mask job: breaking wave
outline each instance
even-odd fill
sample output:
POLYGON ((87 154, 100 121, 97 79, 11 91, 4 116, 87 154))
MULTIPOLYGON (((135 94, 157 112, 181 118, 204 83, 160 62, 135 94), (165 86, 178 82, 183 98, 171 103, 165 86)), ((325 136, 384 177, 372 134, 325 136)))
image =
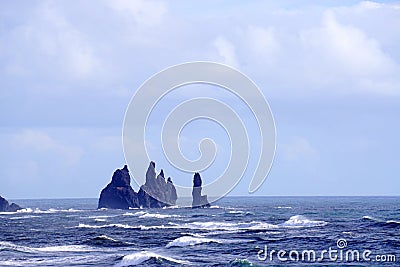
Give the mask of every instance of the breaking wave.
POLYGON ((233 214, 241 216, 251 215, 255 215, 254 214, 253 212, 238 210, 232 210, 228 211, 229 214, 233 214))
POLYGON ((58 246, 36 247, 31 247, 19 245, 9 242, 0 242, 0 251, 4 251, 6 250, 11 251, 15 251, 28 253, 47 252, 87 252, 94 251, 94 249, 88 246, 84 245, 66 245, 58 246))
POLYGON ((37 208, 34 209, 30 208, 26 208, 13 212, 0 212, 0 215, 6 215, 17 214, 26 213, 45 214, 63 212, 81 212, 84 210, 78 210, 70 208, 71 209, 57 209, 51 208, 47 210, 41 210, 37 208))
POLYGON ((87 240, 83 242, 84 244, 94 246, 110 247, 127 246, 132 245, 129 243, 125 242, 114 239, 105 235, 101 235, 87 240))
POLYGON ((74 228, 95 228, 93 229, 102 228, 111 228, 113 227, 118 228, 135 229, 139 228, 141 227, 132 226, 125 224, 115 224, 97 225, 91 225, 80 223, 79 225, 74 228))
POLYGON ((302 215, 296 215, 291 217, 289 217, 291 218, 279 226, 290 228, 313 227, 322 226, 324 226, 328 224, 326 221, 311 220, 302 215))
POLYGON ((213 230, 211 231, 218 230, 236 231, 241 230, 263 230, 268 229, 275 228, 278 226, 258 221, 247 222, 249 223, 243 222, 236 223, 220 222, 194 222, 181 225, 176 225, 182 228, 194 229, 201 230, 213 230))
POLYGON ((168 261, 172 263, 183 264, 190 264, 190 262, 182 260, 175 259, 171 257, 162 255, 152 252, 144 251, 140 251, 142 252, 138 252, 124 256, 120 262, 115 265, 116 267, 120 267, 136 265, 141 264, 151 259, 160 260, 164 260, 168 261))
POLYGON ((173 247, 181 247, 192 246, 207 243, 227 244, 240 243, 248 243, 255 242, 255 240, 241 239, 215 239, 207 238, 202 235, 196 234, 187 234, 187 235, 177 238, 170 242, 166 245, 166 248, 173 247))
POLYGON ((128 212, 123 214, 123 216, 137 216, 140 218, 155 218, 162 219, 167 218, 180 217, 182 216, 176 215, 171 215, 155 213, 150 213, 142 211, 139 211, 134 213, 128 212))
POLYGON ((384 221, 386 220, 376 218, 371 216, 363 216, 363 220, 371 221, 375 223, 376 225, 381 226, 395 227, 400 226, 400 221, 394 220, 390 220, 384 221))
POLYGON ((383 221, 379 219, 372 216, 370 216, 366 215, 368 216, 363 216, 362 219, 376 222, 381 222, 383 221))
POLYGON ((400 225, 400 221, 393 220, 389 220, 385 222, 388 224, 396 224, 400 225))
POLYGON ((211 239, 203 237, 186 236, 182 236, 170 242, 166 245, 167 248, 172 247, 179 247, 192 246, 205 243, 223 243, 219 240, 215 239, 211 239))

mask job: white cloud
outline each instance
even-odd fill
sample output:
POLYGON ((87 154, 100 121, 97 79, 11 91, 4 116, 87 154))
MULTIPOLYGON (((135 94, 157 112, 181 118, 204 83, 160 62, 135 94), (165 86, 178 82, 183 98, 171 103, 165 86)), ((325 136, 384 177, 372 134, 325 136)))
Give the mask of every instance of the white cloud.
POLYGON ((381 51, 378 41, 367 36, 362 30, 350 25, 344 25, 339 23, 334 12, 329 11, 324 14, 321 28, 317 30, 313 30, 303 33, 303 44, 309 49, 320 51, 325 58, 333 66, 347 74, 353 74, 359 76, 368 76, 391 71, 394 67, 394 62, 386 54, 381 51))
MULTIPOLYGON (((341 15, 339 9, 335 11, 332 9, 325 12, 322 18, 322 24, 320 28, 302 30, 300 33, 302 44, 307 55, 306 62, 304 69, 309 71, 314 74, 309 76, 311 80, 318 81, 323 87, 328 88, 335 85, 338 87, 345 87, 337 90, 341 91, 360 92, 372 92, 380 94, 400 94, 400 83, 396 75, 400 70, 398 63, 389 55, 383 51, 379 41, 367 35, 362 29, 349 24, 340 23, 337 17, 341 15)), ((361 7, 354 7, 354 12, 361 7)))
POLYGON ((271 26, 266 28, 261 27, 252 25, 250 25, 245 33, 244 38, 247 42, 249 47, 253 50, 253 52, 260 56, 267 57, 265 58, 270 59, 275 56, 276 53, 279 52, 279 44, 276 35, 274 27, 271 26))
POLYGON ((63 159, 67 164, 72 165, 76 165, 80 160, 83 155, 83 151, 80 147, 68 145, 66 145, 59 141, 53 138, 49 135, 43 131, 31 129, 26 129, 21 132, 14 135, 12 142, 15 147, 21 150, 22 154, 24 150, 31 151, 35 151, 38 153, 42 153, 49 154, 50 159, 53 153, 63 159))
POLYGON ((362 1, 359 5, 359 7, 367 9, 375 9, 380 8, 384 6, 384 4, 370 1, 362 1))
POLYGON ((31 75, 36 76, 34 73, 41 75, 48 73, 54 76, 60 73, 74 79, 88 78, 100 70, 101 65, 92 45, 85 34, 73 25, 66 16, 56 2, 41 2, 41 4, 30 11, 29 16, 24 17, 20 24, 9 31, 5 36, 8 44, 4 43, 3 47, 7 52, 6 58, 9 59, 4 69, 10 74, 21 76, 31 75))
POLYGON ((125 0, 111 0, 106 2, 110 7, 123 14, 126 20, 132 20, 141 26, 154 26, 158 25, 162 22, 164 17, 168 11, 166 6, 163 2, 159 1, 145 0, 137 0, 133 1, 125 0))
POLYGON ((235 46, 225 38, 221 36, 219 36, 214 40, 213 44, 217 50, 219 55, 222 59, 222 62, 226 64, 234 67, 238 67, 239 65, 236 56, 235 50, 235 46))
POLYGON ((34 22, 32 27, 28 26, 29 38, 38 43, 39 47, 44 55, 47 55, 60 64, 67 64, 67 67, 72 74, 79 77, 84 77, 91 74, 99 67, 99 63, 89 42, 86 40, 85 35, 76 28, 72 26, 57 8, 48 4, 44 4, 39 10, 37 16, 37 21, 34 22), (42 28, 43 24, 50 25, 42 28))

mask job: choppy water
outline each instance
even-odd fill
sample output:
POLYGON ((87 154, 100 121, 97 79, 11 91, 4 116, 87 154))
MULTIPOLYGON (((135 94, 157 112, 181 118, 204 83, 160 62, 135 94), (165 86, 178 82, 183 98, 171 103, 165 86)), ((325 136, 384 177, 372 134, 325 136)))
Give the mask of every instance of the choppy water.
POLYGON ((97 199, 33 200, 20 200, 15 202, 28 209, 14 213, 0 213, 0 266, 129 266, 134 265, 157 266, 302 266, 310 264, 314 266, 324 265, 381 266, 400 266, 400 197, 242 197, 227 197, 208 209, 193 209, 174 207, 164 209, 120 210, 96 210, 97 199), (333 260, 326 254, 319 263, 315 263, 312 258, 296 258, 295 252, 289 257, 290 251, 297 251, 301 255, 304 250, 313 250, 317 253, 315 261, 321 256, 321 251, 330 249, 337 249, 338 259, 333 260), (341 252, 344 256, 348 250, 357 250, 361 254, 366 250, 370 250, 369 261, 363 259, 339 257, 341 252), (264 253, 267 245, 267 252, 285 250, 286 254, 279 259, 276 252, 272 255, 264 253), (387 260, 378 262, 376 256, 387 260))

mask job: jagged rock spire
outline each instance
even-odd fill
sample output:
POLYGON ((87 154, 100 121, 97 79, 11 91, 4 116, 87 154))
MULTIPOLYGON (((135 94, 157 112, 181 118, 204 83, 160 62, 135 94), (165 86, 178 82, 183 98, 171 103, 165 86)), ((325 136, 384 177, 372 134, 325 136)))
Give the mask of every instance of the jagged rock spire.
POLYGON ((164 172, 161 168, 160 174, 156 177, 155 162, 151 162, 146 173, 146 183, 140 189, 138 193, 139 195, 139 201, 141 206, 144 207, 157 208, 176 204, 177 196, 176 189, 172 182, 170 178, 166 182, 164 172))
POLYGON ((196 172, 194 175, 193 181, 193 185, 192 196, 193 198, 192 203, 192 207, 194 208, 203 207, 208 207, 210 206, 209 202, 208 204, 207 195, 201 195, 202 187, 202 180, 200 174, 196 172))

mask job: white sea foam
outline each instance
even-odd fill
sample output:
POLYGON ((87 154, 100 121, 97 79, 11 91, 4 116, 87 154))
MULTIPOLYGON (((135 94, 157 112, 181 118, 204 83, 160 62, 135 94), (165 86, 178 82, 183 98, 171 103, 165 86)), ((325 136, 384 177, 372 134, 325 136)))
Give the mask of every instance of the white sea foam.
POLYGON ((139 227, 143 230, 156 229, 167 228, 172 229, 170 228, 177 229, 195 229, 197 230, 212 231, 208 233, 203 235, 214 235, 228 233, 232 233, 239 232, 247 230, 264 230, 268 229, 277 228, 278 226, 262 222, 253 221, 246 223, 238 223, 216 222, 195 222, 182 224, 178 224, 170 222, 166 225, 154 226, 146 226, 140 225, 139 227))
POLYGON ((262 230, 274 228, 278 227, 275 225, 263 222, 255 221, 251 221, 253 222, 241 222, 237 223, 219 222, 195 222, 182 225, 183 228, 195 229, 208 230, 224 230, 228 231, 249 230, 262 230))
POLYGON ((174 215, 158 214, 157 214, 148 213, 144 214, 138 217, 141 218, 157 218, 161 219, 165 218, 180 217, 179 215, 174 215))
POLYGON ((17 245, 13 243, 9 242, 0 242, 0 250, 4 249, 8 249, 23 252, 29 253, 44 252, 82 252, 93 251, 93 248, 89 247, 90 246, 78 245, 68 245, 58 246, 36 247, 32 247, 17 245))
POLYGON ((138 216, 146 214, 147 213, 143 211, 139 211, 134 213, 130 212, 127 212, 121 215, 126 216, 138 216))
POLYGON ((163 225, 149 226, 139 225, 138 228, 142 229, 140 230, 145 230, 160 229, 167 229, 176 228, 176 227, 169 225, 167 226, 163 225))
MULTIPOLYGON (((133 226, 125 224, 115 224, 93 225, 81 223, 74 227, 83 228, 106 228, 113 227, 139 229, 143 230, 162 229, 193 229, 213 232, 215 235, 220 234, 238 232, 250 230, 265 230, 281 228, 293 228, 310 227, 323 226, 328 223, 324 221, 317 221, 311 220, 301 215, 291 216, 290 219, 283 223, 278 225, 271 224, 266 222, 257 221, 245 222, 218 222, 214 221, 198 222, 185 223, 181 224, 170 222, 166 225, 155 225, 151 226, 147 225, 141 225, 133 226)), ((138 217, 141 218, 167 218, 160 214, 156 214, 146 213, 138 217)), ((212 235, 209 232, 208 235, 212 235)))
POLYGON ((95 239, 106 240, 114 242, 121 242, 105 235, 101 235, 96 237, 95 238, 95 239))
POLYGON ((63 246, 53 246, 37 248, 34 248, 35 250, 43 252, 82 252, 93 251, 93 248, 87 246, 79 245, 65 245, 63 246))
POLYGON ((289 217, 291 218, 279 226, 281 226, 290 228, 311 227, 320 226, 324 226, 328 223, 324 221, 311 220, 302 215, 296 215, 291 217, 289 217))
POLYGON ((86 265, 91 265, 96 266, 100 262, 104 262, 110 257, 107 255, 104 256, 100 255, 75 255, 73 256, 59 257, 55 258, 43 257, 36 257, 28 258, 24 257, 5 260, 0 259, 0 266, 69 266, 82 265, 83 262, 86 265))
POLYGON ((0 215, 10 215, 24 213, 31 213, 34 211, 30 208, 26 208, 13 212, 0 212, 0 215))
POLYGON ((81 217, 82 218, 96 219, 101 218, 107 219, 108 218, 115 217, 118 215, 99 215, 97 216, 81 217))
POLYGON ((45 214, 61 212, 80 212, 84 210, 78 210, 70 208, 71 209, 57 209, 51 208, 47 210, 42 210, 38 208, 33 209, 31 208, 25 208, 14 212, 0 212, 0 215, 4 215, 17 214, 26 213, 45 214))
POLYGON ((167 248, 172 247, 179 247, 192 246, 204 243, 223 243, 219 240, 215 239, 211 239, 202 237, 186 236, 182 236, 170 242, 166 245, 167 248))
POLYGON ((279 206, 275 208, 279 209, 292 209, 292 207, 288 206, 279 206))
POLYGON ((126 224, 112 224, 96 225, 92 225, 81 223, 77 226, 72 227, 75 228, 91 228, 95 229, 104 228, 114 228, 112 227, 119 228, 132 229, 149 230, 156 229, 177 228, 177 227, 169 225, 167 226, 163 225, 147 226, 143 225, 133 226, 126 224))
POLYGON ((389 220, 387 221, 386 222, 386 223, 391 224, 400 224, 400 221, 393 220, 389 220))
POLYGON ((74 227, 77 228, 95 228, 93 229, 101 228, 110 228, 114 227, 119 228, 124 228, 128 229, 133 228, 140 228, 138 227, 132 226, 125 224, 115 224, 97 225, 90 225, 81 223, 77 226, 74 227))
POLYGON ((190 264, 190 262, 182 260, 178 260, 170 257, 162 255, 152 252, 144 251, 140 251, 142 252, 138 252, 124 256, 120 262, 115 265, 117 267, 129 266, 136 265, 140 264, 152 258, 159 259, 164 259, 169 261, 172 262, 180 264, 190 264))
POLYGON ((40 218, 40 216, 34 215, 23 215, 25 216, 11 217, 8 219, 12 220, 20 220, 25 219, 36 218, 40 218))
POLYGON ((238 210, 231 210, 227 213, 234 214, 240 214, 244 213, 244 211, 238 210))
POLYGON ((186 235, 175 239, 167 244, 165 248, 174 247, 179 247, 192 246, 207 243, 229 244, 234 243, 242 243, 255 242, 255 240, 241 239, 215 239, 207 238, 201 235, 193 235, 189 234, 191 235, 186 235))
POLYGON ((245 215, 254 215, 254 213, 253 212, 238 210, 231 210, 227 212, 230 214, 245 215))
POLYGON ((171 215, 155 213, 150 213, 142 211, 138 211, 140 212, 131 213, 131 212, 124 213, 123 216, 137 216, 140 218, 157 218, 161 219, 168 218, 177 217, 181 217, 178 215, 171 215))
POLYGON ((161 209, 174 209, 181 208, 177 205, 173 205, 175 206, 165 206, 161 209))

